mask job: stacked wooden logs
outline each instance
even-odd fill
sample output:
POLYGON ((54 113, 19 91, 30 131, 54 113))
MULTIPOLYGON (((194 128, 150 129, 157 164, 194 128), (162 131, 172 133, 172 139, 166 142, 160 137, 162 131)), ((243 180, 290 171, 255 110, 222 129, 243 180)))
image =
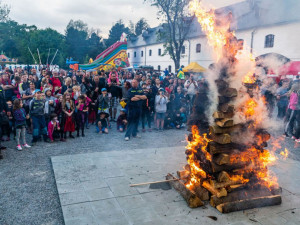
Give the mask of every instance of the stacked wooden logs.
MULTIPOLYGON (((249 168, 252 170, 261 170, 267 168, 253 168, 249 161, 232 161, 233 156, 239 156, 251 147, 263 151, 267 144, 267 142, 270 138, 270 134, 264 130, 255 130, 255 128, 250 129, 248 124, 238 124, 234 123, 235 108, 231 104, 238 95, 238 90, 229 87, 228 83, 222 80, 217 80, 216 83, 218 88, 219 96, 218 110, 212 114, 216 123, 209 127, 209 139, 213 141, 208 143, 206 151, 211 155, 211 159, 208 159, 200 147, 194 155, 195 160, 205 172, 209 176, 203 177, 199 176, 200 184, 191 190, 184 185, 190 181, 191 175, 191 168, 187 164, 184 171, 178 171, 177 174, 182 183, 182 189, 193 192, 192 196, 197 197, 197 202, 200 207, 199 200, 203 201, 210 200, 210 204, 221 212, 225 213, 259 207, 281 204, 280 189, 270 189, 260 184, 250 171, 248 175, 244 172, 249 168), (253 136, 258 138, 246 144, 238 140, 243 136, 245 131, 249 132, 249 130, 252 132, 253 136), (248 179, 247 183, 244 179, 248 179), (239 176, 241 174, 244 176, 239 176)), ((191 153, 188 149, 185 154, 190 155, 191 153)), ((192 141, 192 135, 188 137, 192 141)), ((171 177, 166 179, 173 179, 171 177)))

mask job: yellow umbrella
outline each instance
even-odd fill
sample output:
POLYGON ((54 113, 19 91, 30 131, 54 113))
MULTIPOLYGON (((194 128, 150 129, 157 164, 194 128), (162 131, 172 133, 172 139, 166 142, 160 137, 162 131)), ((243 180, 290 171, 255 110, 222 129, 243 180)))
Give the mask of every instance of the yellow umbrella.
POLYGON ((183 72, 192 72, 196 73, 205 72, 206 70, 205 68, 201 66, 196 62, 191 62, 187 67, 183 68, 183 72))

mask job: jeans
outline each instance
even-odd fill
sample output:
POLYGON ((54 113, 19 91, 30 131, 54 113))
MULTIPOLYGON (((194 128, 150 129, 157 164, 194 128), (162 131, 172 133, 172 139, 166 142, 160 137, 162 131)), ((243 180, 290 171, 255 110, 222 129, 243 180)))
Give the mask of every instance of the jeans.
POLYGON ((32 142, 37 142, 40 132, 39 134, 39 130, 43 136, 44 140, 47 140, 47 128, 45 118, 45 116, 32 116, 33 130, 33 138, 32 142))
POLYGON ((143 110, 142 113, 141 117, 142 123, 142 128, 145 129, 146 121, 147 120, 149 130, 151 127, 151 112, 148 110, 143 110))
POLYGON ((130 138, 131 136, 135 137, 137 136, 137 132, 138 128, 139 120, 141 114, 141 110, 139 109, 133 108, 135 109, 129 109, 128 119, 128 123, 127 130, 125 136, 130 138))

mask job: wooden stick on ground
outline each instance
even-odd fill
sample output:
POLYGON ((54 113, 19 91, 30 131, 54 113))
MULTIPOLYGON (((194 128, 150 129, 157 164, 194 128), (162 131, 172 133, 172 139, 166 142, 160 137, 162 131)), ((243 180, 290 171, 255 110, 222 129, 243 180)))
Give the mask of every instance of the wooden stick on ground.
POLYGON ((185 184, 179 180, 178 179, 174 181, 175 177, 173 175, 169 174, 166 177, 167 180, 170 181, 171 186, 180 193, 182 197, 186 200, 187 203, 190 208, 196 208, 204 205, 204 204, 198 196, 192 191, 186 188, 185 184))
POLYGON ((152 182, 148 182, 136 184, 131 184, 130 187, 141 186, 143 185, 154 184, 162 183, 174 181, 178 181, 180 179, 175 178, 171 180, 156 181, 152 182))

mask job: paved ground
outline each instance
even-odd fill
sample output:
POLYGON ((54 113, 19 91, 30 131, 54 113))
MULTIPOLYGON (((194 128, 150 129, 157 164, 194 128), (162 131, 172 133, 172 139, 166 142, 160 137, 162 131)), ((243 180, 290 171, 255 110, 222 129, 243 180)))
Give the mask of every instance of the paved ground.
MULTIPOLYGON (((157 132, 143 134, 143 139, 137 139, 127 142, 123 142, 123 134, 116 132, 113 126, 112 132, 108 135, 98 135, 94 133, 94 129, 89 129, 85 138, 77 138, 72 142, 48 144, 41 143, 35 147, 28 151, 20 152, 16 152, 14 142, 3 143, 9 147, 4 153, 5 159, 0 161, 0 224, 10 225, 19 224, 63 224, 63 217, 50 158, 52 156, 72 155, 82 153, 121 151, 139 149, 143 149, 146 153, 148 148, 180 146, 186 145, 183 141, 186 133, 184 130, 179 131, 172 130, 161 133, 157 132)), ((300 160, 300 151, 299 146, 295 146, 291 140, 286 139, 284 144, 291 152, 290 157, 294 159, 300 160)))
POLYGON ((80 224, 99 225, 145 225, 155 224, 159 225, 206 224, 219 224, 242 225, 250 224, 267 225, 283 224, 290 225, 300 224, 300 191, 298 187, 299 183, 300 163, 289 159, 287 161, 279 160, 275 167, 271 168, 276 174, 283 189, 282 197, 283 201, 282 205, 237 212, 223 215, 208 205, 202 208, 190 209, 184 200, 174 189, 168 190, 150 189, 148 185, 137 187, 129 187, 129 184, 158 180, 163 180, 165 175, 169 172, 175 172, 185 165, 184 147, 173 147, 169 148, 157 148, 128 150, 120 152, 116 151, 51 157, 61 204, 66 225, 80 224), (215 216, 218 221, 211 220, 208 216, 215 216))

